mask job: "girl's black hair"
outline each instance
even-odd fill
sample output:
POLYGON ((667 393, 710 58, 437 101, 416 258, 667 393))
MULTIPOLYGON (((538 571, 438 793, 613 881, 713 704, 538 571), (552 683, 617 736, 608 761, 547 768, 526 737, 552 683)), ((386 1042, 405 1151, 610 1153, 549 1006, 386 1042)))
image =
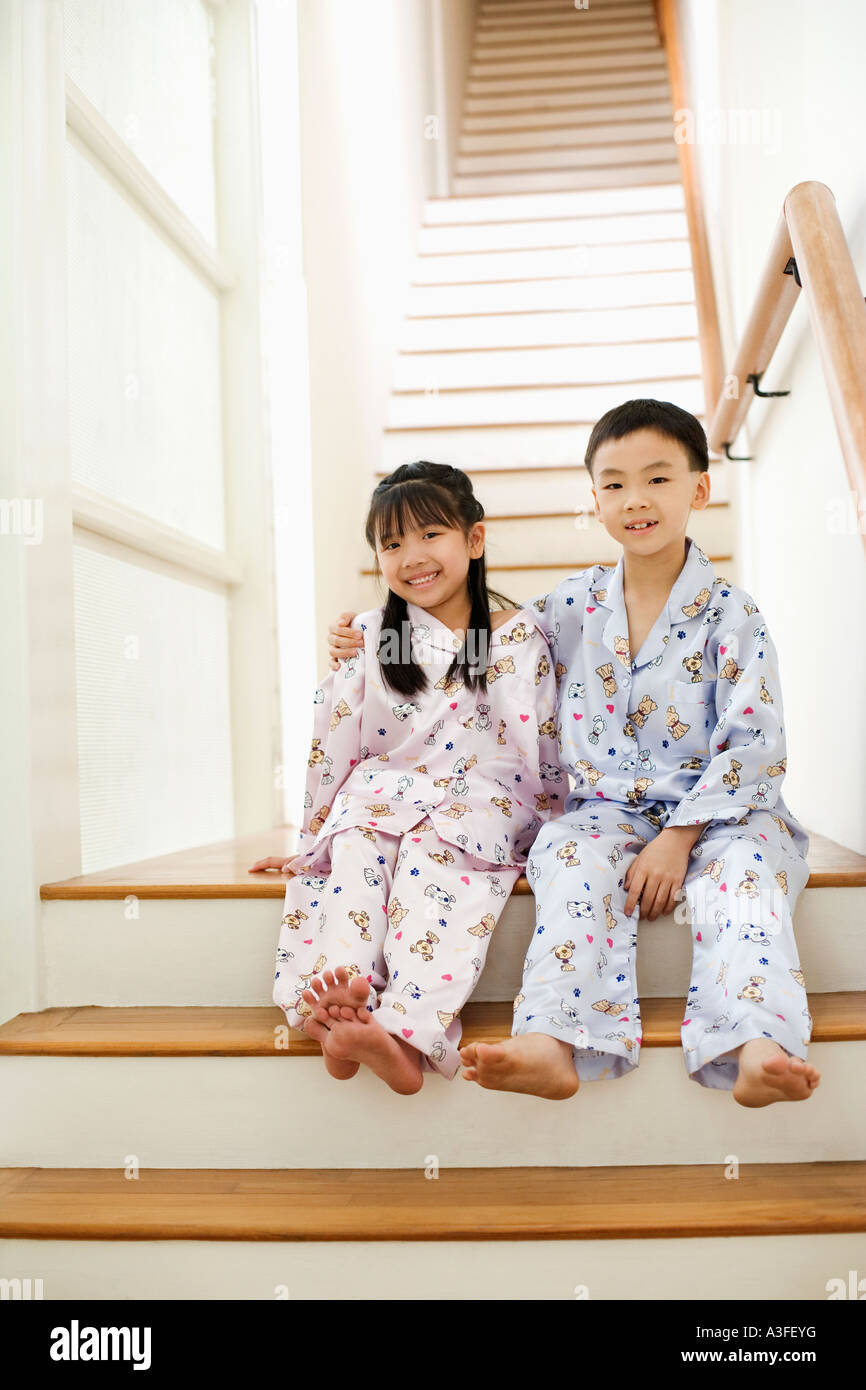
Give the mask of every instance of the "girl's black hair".
MULTIPOLYGON (((484 509, 473 491, 469 476, 453 466, 417 460, 400 466, 380 482, 373 493, 365 526, 366 539, 376 557, 379 537, 399 538, 410 525, 460 529, 467 538, 473 526, 484 518, 484 509)), ((383 680, 396 692, 409 698, 427 688, 427 678, 421 667, 412 658, 411 651, 404 653, 402 639, 395 643, 389 632, 401 639, 409 624, 407 601, 389 589, 384 609, 379 649, 383 680), (382 646, 387 642, 391 649, 389 661, 381 661, 382 646), (395 644, 400 658, 392 659, 395 644)), ((490 599, 494 599, 501 608, 520 607, 487 585, 485 555, 470 559, 467 582, 471 605, 467 640, 471 631, 480 644, 475 650, 486 651, 491 638, 490 599)), ((459 679, 470 689, 487 691, 486 668, 469 665, 466 639, 448 668, 447 679, 459 679)))

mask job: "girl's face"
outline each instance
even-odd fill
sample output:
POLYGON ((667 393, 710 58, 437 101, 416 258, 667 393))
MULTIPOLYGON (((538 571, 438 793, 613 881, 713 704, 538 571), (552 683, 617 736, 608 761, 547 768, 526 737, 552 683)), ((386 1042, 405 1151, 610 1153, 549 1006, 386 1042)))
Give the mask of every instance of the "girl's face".
POLYGON ((433 609, 465 593, 470 559, 479 558, 484 552, 484 524, 479 522, 473 526, 467 537, 462 530, 436 523, 410 524, 402 535, 380 536, 377 545, 377 556, 386 584, 396 595, 425 609, 433 609))

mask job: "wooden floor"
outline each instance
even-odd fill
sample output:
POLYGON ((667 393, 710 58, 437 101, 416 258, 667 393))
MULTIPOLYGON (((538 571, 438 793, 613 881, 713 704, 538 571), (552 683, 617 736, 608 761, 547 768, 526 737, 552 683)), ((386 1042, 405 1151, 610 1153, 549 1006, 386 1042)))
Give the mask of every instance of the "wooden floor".
MULTIPOLYGON (((296 1030, 288 1030, 289 1047, 281 1048, 275 1030, 285 1026, 285 1017, 278 1007, 109 1007, 83 1006, 20 1014, 0 1027, 0 1055, 105 1056, 318 1056, 320 1045, 296 1030)), ((866 992, 816 993, 808 999, 813 1019, 812 1042, 866 1040, 866 992)), ((684 1001, 677 998, 647 998, 641 1003, 642 1041, 643 1047, 679 1047, 684 1001)), ((506 1002, 469 1003, 463 1008, 463 1043, 496 1041, 510 1035, 513 1016, 512 1005, 506 1002)))
MULTIPOLYGON (((249 865, 262 857, 294 855, 298 832, 294 827, 283 827, 161 856, 94 873, 42 885, 41 899, 120 899, 132 893, 140 898, 284 898, 286 877, 275 871, 249 873, 249 865)), ((808 886, 866 886, 866 857, 812 832, 808 860, 811 871, 808 886)), ((520 877, 514 891, 522 894, 531 892, 526 877, 520 877)))
POLYGON ((726 1178, 724 1165, 569 1168, 442 1169, 436 1179, 426 1179, 422 1167, 415 1170, 143 1170, 138 1179, 125 1179, 122 1169, 0 1169, 0 1238, 294 1241, 665 1238, 866 1231, 866 1162, 743 1165, 736 1180, 726 1178))

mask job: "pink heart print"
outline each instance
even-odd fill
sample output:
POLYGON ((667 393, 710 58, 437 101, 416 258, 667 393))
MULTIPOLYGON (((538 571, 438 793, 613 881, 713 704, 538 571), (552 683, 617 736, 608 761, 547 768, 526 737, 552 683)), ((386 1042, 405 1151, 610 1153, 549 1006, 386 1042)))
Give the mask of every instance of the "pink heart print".
POLYGON ((611 938, 607 938, 607 943, 610 949, 613 945, 613 942, 611 938))
POLYGON ((452 974, 445 974, 440 977, 444 980, 449 982, 452 981, 452 974))
POLYGON ((587 606, 586 608, 586 612, 591 613, 595 611, 595 606, 587 606))
POLYGON ((457 702, 451 702, 449 707, 453 710, 457 708, 457 702))
POLYGON ((401 1030, 404 1037, 408 1039, 413 1035, 414 1030, 410 1029, 405 1029, 405 1028, 401 1030))
POLYGON ((592 935, 587 934, 586 938, 588 943, 592 944, 593 940, 594 939, 592 935))
POLYGON ((520 717, 521 722, 527 722, 529 718, 529 714, 521 714, 520 717))
POLYGON ((720 654, 724 655, 726 653, 727 647, 725 646, 720 646, 720 654))
POLYGON ((381 786, 380 788, 374 789, 373 795, 378 794, 382 792, 383 788, 381 786))
POLYGON ((312 938, 310 939, 306 939, 304 940, 304 944, 312 944, 312 938))
POLYGON ((696 939, 699 943, 700 942, 702 941, 702 935, 700 931, 699 930, 696 934, 696 939))
POLYGON ((356 760, 354 759, 350 759, 350 766, 354 765, 356 762, 356 760))
POLYGON ((597 834, 591 834, 591 838, 596 838, 596 839, 600 838, 600 834, 595 833, 597 834))
POLYGON ((395 934, 395 938, 396 940, 400 940, 401 939, 403 934, 401 929, 401 931, 399 931, 395 934))
POLYGON ((414 843, 420 843, 420 837, 412 837, 414 843))
POLYGON ((753 707, 746 707, 743 712, 745 714, 753 714, 754 712, 753 707))
POLYGON ((606 707, 608 711, 608 712, 613 713, 614 711, 614 705, 612 704, 607 704, 606 707))
POLYGON ((720 891, 726 892, 727 890, 727 885, 728 884, 724 883, 720 885, 720 891))
POLYGON ((573 717, 574 719, 579 721, 583 717, 581 713, 573 713, 573 717))
POLYGON ((470 882, 470 879, 466 876, 461 876, 461 880, 459 880, 468 886, 470 882))

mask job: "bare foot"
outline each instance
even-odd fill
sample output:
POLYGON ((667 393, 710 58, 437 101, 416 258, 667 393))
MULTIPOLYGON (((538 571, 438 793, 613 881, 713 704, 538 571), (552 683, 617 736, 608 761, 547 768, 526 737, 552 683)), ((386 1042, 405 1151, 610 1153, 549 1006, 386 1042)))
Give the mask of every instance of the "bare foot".
POLYGON ((322 1047, 327 1059, 343 1063, 363 1063, 399 1094, 414 1094, 422 1088, 421 1054, 383 1028, 366 1009, 358 1009, 353 1019, 348 1007, 341 1020, 330 1019, 327 1039, 322 1047))
POLYGON ((571 1045, 543 1033, 524 1033, 495 1044, 471 1043, 459 1050, 465 1067, 463 1074, 465 1079, 476 1081, 485 1088, 514 1091, 551 1099, 566 1099, 575 1094, 580 1086, 574 1063, 571 1045))
POLYGON ((310 1017, 304 1020, 304 1032, 320 1044, 322 1048, 323 1058, 327 1071, 336 1079, 351 1079, 359 1069, 359 1063, 339 1060, 330 1056, 325 1045, 329 1035, 329 1028, 314 1018, 310 1017))
POLYGON ((739 1048, 739 1073, 733 1089, 734 1100, 747 1107, 762 1107, 777 1101, 797 1101, 809 1098, 819 1083, 820 1074, 815 1067, 799 1058, 788 1055, 780 1045, 769 1039, 751 1039, 739 1048))
POLYGON ((345 966, 339 966, 335 972, 329 970, 312 978, 310 987, 302 992, 302 996, 312 1007, 314 1019, 327 1026, 330 1021, 342 1018, 353 1019, 358 1012, 365 1012, 370 990, 369 982, 362 976, 350 977, 345 966))

